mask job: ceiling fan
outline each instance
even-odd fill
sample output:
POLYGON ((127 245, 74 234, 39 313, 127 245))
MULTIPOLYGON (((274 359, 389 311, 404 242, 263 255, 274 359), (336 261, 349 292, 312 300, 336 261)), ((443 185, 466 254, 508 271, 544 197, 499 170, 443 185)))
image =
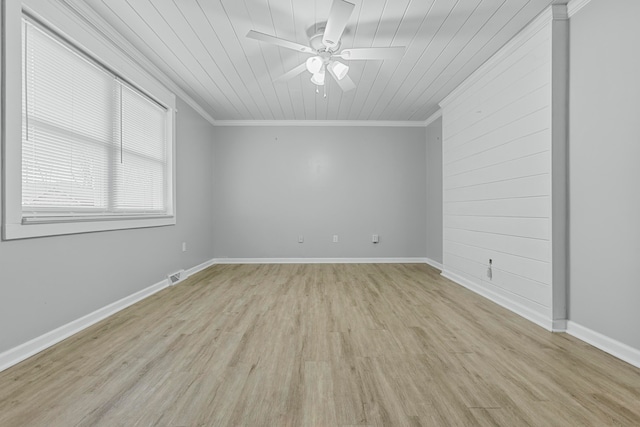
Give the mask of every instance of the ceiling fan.
POLYGON ((355 84, 347 74, 349 69, 347 65, 337 60, 339 58, 347 61, 354 60, 373 60, 396 59, 400 58, 404 55, 405 47, 358 48, 341 50, 341 38, 355 5, 345 0, 334 0, 326 24, 320 27, 311 34, 308 46, 252 30, 246 35, 249 38, 312 55, 306 62, 287 72, 274 81, 279 82, 286 82, 306 71, 312 74, 311 81, 318 86, 324 86, 327 71, 332 76, 343 91, 348 91, 355 88, 355 84))

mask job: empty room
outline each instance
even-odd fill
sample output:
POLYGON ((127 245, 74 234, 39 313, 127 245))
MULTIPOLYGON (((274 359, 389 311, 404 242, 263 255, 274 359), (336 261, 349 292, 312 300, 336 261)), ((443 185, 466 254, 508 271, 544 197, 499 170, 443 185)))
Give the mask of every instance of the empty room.
POLYGON ((1 45, 0 258, 0 426, 640 426, 640 34, 638 0, 0 0, 1 45))

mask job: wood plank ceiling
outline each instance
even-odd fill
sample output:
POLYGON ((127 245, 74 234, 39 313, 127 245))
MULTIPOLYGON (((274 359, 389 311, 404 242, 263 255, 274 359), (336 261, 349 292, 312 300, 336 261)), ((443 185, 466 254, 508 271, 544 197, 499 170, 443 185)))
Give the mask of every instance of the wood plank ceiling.
POLYGON ((327 79, 327 97, 317 93, 307 71, 287 83, 273 83, 274 79, 305 61, 308 55, 246 38, 247 31, 254 30, 308 45, 307 29, 326 20, 332 0, 85 0, 87 5, 169 77, 215 120, 364 120, 423 121, 437 111, 439 102, 511 38, 550 4, 552 0, 350 0, 356 5, 342 40, 342 48, 406 46, 406 53, 401 60, 371 61, 350 61, 349 75, 358 88, 344 94, 332 79, 327 79))

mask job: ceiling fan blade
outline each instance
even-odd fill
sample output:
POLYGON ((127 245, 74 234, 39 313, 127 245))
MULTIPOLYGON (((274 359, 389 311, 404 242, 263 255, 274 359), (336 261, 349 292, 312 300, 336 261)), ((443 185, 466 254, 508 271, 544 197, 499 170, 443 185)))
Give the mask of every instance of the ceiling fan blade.
POLYGON ((282 47, 294 50, 305 53, 314 54, 316 53, 312 48, 298 43, 279 38, 266 34, 251 30, 247 35, 247 37, 263 42, 274 44, 282 47))
POLYGON ((354 4, 343 0, 334 0, 332 5, 330 11, 323 37, 323 44, 328 48, 333 48, 338 45, 348 21, 355 6, 354 4))
POLYGON ((305 71, 306 71, 306 63, 303 63, 282 75, 273 81, 276 82, 286 82, 292 79, 305 71))
POLYGON ((396 59, 400 59, 404 55, 405 47, 384 47, 382 48, 362 48, 346 49, 342 50, 338 56, 346 60, 373 60, 396 59))
POLYGON ((327 67, 327 70, 331 75, 342 90, 343 92, 347 92, 356 88, 355 84, 354 83, 351 78, 347 75, 342 78, 343 79, 338 79, 333 70, 329 67, 327 67))

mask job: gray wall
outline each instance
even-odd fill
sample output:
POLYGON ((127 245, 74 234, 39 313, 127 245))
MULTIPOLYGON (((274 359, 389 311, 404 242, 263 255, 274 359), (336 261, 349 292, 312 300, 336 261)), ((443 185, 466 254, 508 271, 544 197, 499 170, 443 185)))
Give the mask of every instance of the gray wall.
POLYGON ((425 257, 426 177, 425 159, 426 149, 424 128, 372 127, 229 127, 216 129, 216 140, 214 146, 214 253, 216 257, 245 258, 311 258, 358 257, 425 257), (380 237, 380 244, 372 244, 371 237, 376 232, 380 237), (304 244, 297 243, 298 234, 304 236, 304 244), (339 243, 332 243, 333 234, 339 235, 339 243))
POLYGON ((426 210, 427 216, 426 233, 427 239, 426 256, 430 259, 439 263, 443 263, 443 203, 442 150, 442 118, 439 118, 426 128, 427 151, 426 164, 427 162, 427 203, 426 210))
POLYGON ((640 79, 640 57, 638 53, 640 4, 637 0, 617 0, 613 1, 592 1, 571 18, 570 124, 569 171, 570 207, 570 265, 569 316, 572 321, 640 350, 640 216, 640 79))
POLYGON ((0 241, 0 353, 41 335, 164 279, 166 274, 182 268, 190 268, 212 258, 212 231, 211 162, 213 127, 183 102, 179 102, 177 125, 177 226, 82 234, 14 241, 0 241), (182 242, 187 242, 187 252, 182 252, 182 242))

